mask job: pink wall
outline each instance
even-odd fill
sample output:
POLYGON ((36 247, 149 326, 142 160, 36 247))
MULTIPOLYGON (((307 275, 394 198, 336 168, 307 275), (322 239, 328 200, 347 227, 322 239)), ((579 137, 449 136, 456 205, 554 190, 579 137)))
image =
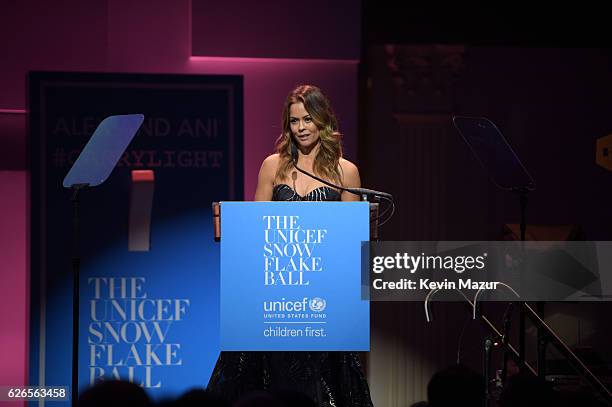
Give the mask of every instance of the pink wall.
MULTIPOLYGON (((27 345, 28 287, 26 250, 27 244, 27 210, 26 173, 22 171, 0 171, 0 259, 1 263, 0 284, 0 328, 0 358, 1 362, 0 375, 0 385, 20 385, 26 383, 27 345)), ((8 406, 23 404, 9 401, 8 406)))
MULTIPOLYGON (((26 164, 23 158, 26 143, 25 120, 6 110, 27 109, 25 76, 29 70, 46 70, 196 74, 244 74, 244 104, 245 198, 253 197, 258 168, 264 157, 271 152, 274 141, 279 133, 280 110, 286 93, 297 84, 312 83, 324 89, 334 104, 345 139, 345 153, 348 159, 356 160, 357 60, 259 59, 239 58, 243 55, 227 58, 191 57, 191 2, 187 0, 113 1, 85 2, 74 0, 51 2, 27 0, 4 7, 0 19, 0 48, 3 56, 0 70, 0 170, 15 169, 23 171, 0 171, 0 252, 3 258, 0 273, 0 309, 12 311, 0 313, 0 357, 3 367, 0 371, 0 385, 17 385, 25 383, 27 338, 27 257, 26 164)), ((358 44, 343 44, 357 50, 358 44)), ((200 45, 207 39, 197 38, 200 45)), ((308 36, 307 31, 296 35, 308 36)))
POLYGON ((192 14, 194 20, 200 23, 193 26, 192 55, 231 57, 237 56, 267 58, 296 58, 359 59, 361 45, 359 39, 361 32, 361 23, 359 2, 354 0, 310 0, 306 5, 284 0, 268 0, 259 2, 239 0, 216 1, 193 1, 192 14))

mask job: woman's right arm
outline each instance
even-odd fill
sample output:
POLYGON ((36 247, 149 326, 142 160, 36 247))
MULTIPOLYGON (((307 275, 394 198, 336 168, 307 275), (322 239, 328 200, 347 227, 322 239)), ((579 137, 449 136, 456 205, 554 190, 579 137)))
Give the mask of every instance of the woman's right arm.
POLYGON ((278 154, 273 154, 265 159, 263 162, 259 172, 257 188, 255 194, 255 201, 271 201, 273 192, 275 174, 278 167, 278 154))

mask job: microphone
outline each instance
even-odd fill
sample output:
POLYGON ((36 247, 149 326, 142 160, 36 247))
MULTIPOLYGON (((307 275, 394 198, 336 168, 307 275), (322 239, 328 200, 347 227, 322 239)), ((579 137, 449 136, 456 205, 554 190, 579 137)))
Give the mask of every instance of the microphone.
POLYGON ((393 200, 393 196, 391 194, 384 192, 370 189, 362 188, 345 188, 345 190, 354 194, 361 196, 371 196, 389 199, 389 200, 393 200))
POLYGON ((319 181, 328 186, 357 195, 361 197, 368 197, 383 198, 393 202, 393 196, 389 193, 363 188, 347 188, 340 186, 334 184, 321 178, 314 175, 302 169, 297 165, 298 159, 298 150, 295 142, 291 139, 291 155, 294 167, 299 171, 304 174, 310 177, 319 181))

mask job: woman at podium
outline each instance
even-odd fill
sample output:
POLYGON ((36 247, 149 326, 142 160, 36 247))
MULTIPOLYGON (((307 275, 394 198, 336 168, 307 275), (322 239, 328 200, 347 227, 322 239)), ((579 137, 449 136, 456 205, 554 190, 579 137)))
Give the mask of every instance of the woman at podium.
MULTIPOLYGON (((348 201, 359 200, 358 196, 332 187, 296 169, 296 165, 303 170, 333 184, 349 188, 360 188, 359 172, 355 165, 342 157, 341 135, 338 131, 337 121, 329 101, 319 88, 309 85, 302 85, 290 92, 284 104, 282 123, 283 131, 276 143, 276 153, 266 158, 260 169, 255 197, 256 201, 348 201)), ((209 382, 207 390, 221 395, 232 402, 249 393, 260 390, 275 392, 289 391, 302 393, 310 398, 319 406, 372 406, 368 385, 357 354, 353 352, 222 352, 209 382)))

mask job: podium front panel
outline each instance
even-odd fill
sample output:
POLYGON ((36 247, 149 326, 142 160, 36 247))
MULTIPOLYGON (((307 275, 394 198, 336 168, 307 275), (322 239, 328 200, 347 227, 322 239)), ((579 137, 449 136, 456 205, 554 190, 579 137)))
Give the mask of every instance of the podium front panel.
POLYGON ((221 351, 273 351, 287 350, 304 351, 369 350, 369 302, 361 299, 361 242, 369 240, 369 208, 367 202, 221 202, 221 288, 220 329, 221 351))

